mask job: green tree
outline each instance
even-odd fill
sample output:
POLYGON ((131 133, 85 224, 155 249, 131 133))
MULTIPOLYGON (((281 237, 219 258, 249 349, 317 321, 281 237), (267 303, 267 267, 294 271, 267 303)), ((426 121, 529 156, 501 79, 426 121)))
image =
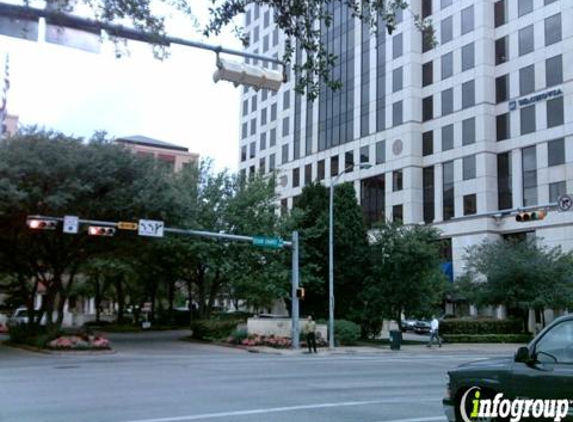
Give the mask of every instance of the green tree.
POLYGON ((480 305, 505 305, 510 313, 519 315, 526 319, 528 310, 533 309, 541 311, 547 308, 565 309, 573 306, 573 252, 562 252, 561 247, 551 248, 542 244, 539 239, 530 239, 522 241, 486 241, 468 248, 465 256, 466 268, 465 279, 469 299, 480 305))
MULTIPOLYGON (((163 220, 176 219, 178 196, 171 182, 171 175, 152 160, 142 159, 119 146, 108 143, 102 134, 97 134, 91 142, 83 143, 81 139, 32 128, 14 137, 0 141, 0 272, 9 276, 7 289, 16 294, 33 314, 33 298, 40 288, 45 290, 41 313, 46 313, 49 332, 56 332, 61 326, 65 301, 72 291, 76 277, 82 270, 82 266, 92 257, 108 254, 114 249, 118 251, 132 250, 138 245, 133 234, 118 235, 114 238, 91 237, 83 230, 77 235, 63 234, 61 229, 46 231, 32 231, 25 224, 28 215, 47 215, 52 216, 75 215, 90 219, 114 221, 142 218, 154 218, 163 220)), ((30 324, 39 324, 39 315, 30 324)))
MULTIPOLYGON (((334 270, 335 314, 337 318, 355 319, 361 306, 358 293, 361 291, 367 270, 367 233, 363 221, 362 212, 356 198, 356 193, 352 184, 347 183, 335 186, 334 199, 334 270)), ((304 187, 292 215, 294 225, 300 229, 301 245, 301 280, 306 296, 301 306, 302 313, 314 314, 318 317, 326 317, 328 313, 328 255, 329 193, 328 188, 319 183, 313 183, 304 187)))
POLYGON ((431 226, 419 225, 405 226, 394 223, 385 223, 374 232, 375 241, 370 246, 371 270, 362 294, 363 304, 362 324, 365 331, 371 334, 378 332, 384 318, 395 320, 401 326, 401 315, 426 316, 435 311, 435 306, 441 303, 446 284, 446 280, 440 269, 440 257, 439 253, 440 241, 439 231, 431 226))

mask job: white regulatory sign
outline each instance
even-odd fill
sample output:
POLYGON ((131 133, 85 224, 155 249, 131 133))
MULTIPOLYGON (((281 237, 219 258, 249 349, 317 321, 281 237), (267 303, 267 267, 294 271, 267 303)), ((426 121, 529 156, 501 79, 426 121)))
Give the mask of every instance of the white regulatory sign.
POLYGON ((571 196, 566 194, 561 196, 560 196, 558 200, 558 210, 562 212, 569 211, 573 208, 573 200, 571 196))
POLYGON ((63 228, 63 232, 66 233, 73 234, 77 234, 78 232, 79 222, 79 218, 76 216, 64 216, 63 228))
POLYGON ((141 219, 138 225, 138 235, 142 236, 157 237, 163 237, 164 231, 164 221, 149 220, 145 220, 141 219))

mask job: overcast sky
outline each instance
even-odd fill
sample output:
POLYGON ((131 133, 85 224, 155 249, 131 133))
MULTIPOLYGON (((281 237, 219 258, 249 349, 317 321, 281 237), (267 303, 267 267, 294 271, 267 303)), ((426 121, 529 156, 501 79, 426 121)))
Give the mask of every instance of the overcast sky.
MULTIPOLYGON (((150 46, 139 43, 130 43, 130 58, 115 59, 112 45, 105 46, 99 55, 42 42, 38 43, 0 36, 0 60, 3 74, 5 54, 10 53, 10 76, 11 86, 8 96, 8 112, 19 116, 21 124, 36 124, 61 131, 67 134, 88 137, 96 130, 104 130, 114 136, 142 135, 188 147, 190 151, 214 159, 216 169, 228 168, 237 171, 238 155, 239 97, 240 89, 227 82, 214 83, 212 77, 215 67, 216 56, 212 52, 184 47, 172 47, 170 58, 163 62, 153 58, 150 46)), ((202 40, 191 26, 177 22, 169 32, 174 35, 240 50, 240 43, 228 33, 216 39, 202 40)), ((206 22, 208 1, 195 1, 194 12, 202 22, 206 22)))

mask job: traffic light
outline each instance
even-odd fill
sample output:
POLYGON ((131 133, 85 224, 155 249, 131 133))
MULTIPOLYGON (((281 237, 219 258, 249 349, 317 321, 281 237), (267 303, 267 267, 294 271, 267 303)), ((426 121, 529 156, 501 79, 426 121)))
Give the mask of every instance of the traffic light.
POLYGON ((304 299, 305 295, 305 289, 303 288, 297 288, 296 293, 296 297, 299 299, 304 299))
POLYGON ((34 219, 29 219, 27 220, 27 224, 30 229, 37 230, 55 230, 57 226, 58 222, 55 220, 42 219, 38 219, 32 218, 34 219))
POLYGON ((107 236, 109 237, 114 235, 116 230, 116 229, 112 227, 98 226, 89 226, 88 231, 88 235, 95 236, 107 236))
POLYGON ((534 211, 526 212, 521 212, 516 215, 516 221, 519 222, 527 222, 534 221, 543 220, 547 214, 548 213, 544 210, 538 210, 534 211))
POLYGON ((217 63, 217 69, 213 76, 214 83, 222 80, 232 82, 236 87, 240 84, 253 87, 257 91, 260 89, 268 89, 274 91, 278 91, 285 80, 282 72, 267 69, 257 66, 218 58, 217 63))

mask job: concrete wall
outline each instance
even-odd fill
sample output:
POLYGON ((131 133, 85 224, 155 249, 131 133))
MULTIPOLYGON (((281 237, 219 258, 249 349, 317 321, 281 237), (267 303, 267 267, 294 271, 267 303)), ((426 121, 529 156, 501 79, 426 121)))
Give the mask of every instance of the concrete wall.
MULTIPOLYGON (((249 334, 272 335, 291 338, 291 318, 249 318, 247 322, 247 330, 249 334)), ((319 338, 327 338, 327 326, 324 324, 317 324, 316 329, 318 339, 319 338)), ((300 320, 300 329, 301 331, 305 320, 300 320)))

